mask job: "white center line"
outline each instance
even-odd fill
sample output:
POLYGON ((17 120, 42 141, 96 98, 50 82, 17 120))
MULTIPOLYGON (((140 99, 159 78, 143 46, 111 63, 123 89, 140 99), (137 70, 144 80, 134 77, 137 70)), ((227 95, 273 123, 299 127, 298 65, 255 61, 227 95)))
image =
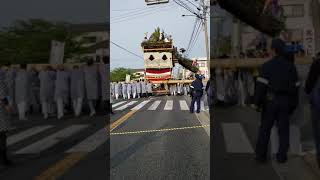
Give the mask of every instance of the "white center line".
POLYGON ((150 100, 146 100, 142 102, 138 105, 131 109, 132 110, 139 110, 140 109, 144 106, 149 102, 150 102, 150 100))
POLYGON ((51 135, 32 144, 15 152, 15 154, 34 154, 42 152, 42 151, 51 147, 58 143, 74 134, 87 127, 89 126, 87 125, 72 125, 72 126, 65 128, 51 135))
POLYGON ((134 104, 138 102, 139 101, 132 101, 128 103, 114 110, 117 110, 115 111, 123 110, 134 104))
POLYGON ((125 103, 127 101, 122 101, 120 102, 119 102, 115 104, 112 105, 112 108, 114 108, 121 105, 125 103))
POLYGON ((167 100, 166 104, 165 105, 164 110, 172 110, 173 108, 173 100, 167 100))
POLYGON ((181 110, 189 110, 189 108, 186 101, 185 100, 181 100, 179 101, 181 110))
POLYGON ((222 124, 224 139, 225 139, 226 147, 227 152, 232 153, 252 153, 254 152, 249 140, 242 127, 240 123, 224 123, 222 124))
POLYGON ((106 133, 107 133, 107 129, 105 128, 103 128, 98 131, 84 140, 67 151, 66 152, 66 153, 83 152, 91 152, 93 151, 104 143, 106 142, 109 137, 106 133))
POLYGON ((154 102, 148 109, 149 110, 156 110, 159 105, 161 102, 161 100, 158 100, 154 102))
POLYGON ((9 146, 14 144, 20 141, 28 138, 34 135, 44 131, 48 129, 53 127, 52 125, 49 125, 45 126, 37 126, 26 130, 14 135, 8 137, 7 141, 7 145, 9 146))

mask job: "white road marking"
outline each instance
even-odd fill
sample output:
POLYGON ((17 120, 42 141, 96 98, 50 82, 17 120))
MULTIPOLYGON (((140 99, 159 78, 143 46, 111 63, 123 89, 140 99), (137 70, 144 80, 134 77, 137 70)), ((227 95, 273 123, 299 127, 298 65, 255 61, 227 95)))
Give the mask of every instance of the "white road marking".
POLYGON ((51 135, 32 144, 15 152, 15 154, 32 154, 39 153, 53 146, 58 143, 74 134, 87 127, 89 126, 87 125, 72 125, 57 132, 51 135))
POLYGON ((116 103, 112 105, 112 108, 114 108, 121 105, 125 103, 127 101, 123 101, 116 103))
POLYGON ((123 110, 134 104, 138 102, 139 101, 132 101, 128 103, 114 110, 117 110, 115 111, 123 110))
POLYGON ((66 151, 66 153, 83 152, 91 152, 93 151, 104 143, 106 142, 109 137, 107 134, 107 132, 106 128, 103 128, 101 129, 81 142, 70 149, 66 151))
POLYGON ((249 140, 242 127, 240 123, 223 123, 222 125, 224 138, 225 140, 226 145, 226 149, 228 153, 252 153, 254 152, 249 140))
POLYGON ((161 102, 161 100, 158 100, 154 102, 148 109, 149 110, 156 110, 159 105, 161 102))
POLYGON ((173 100, 167 100, 166 104, 165 105, 164 110, 172 110, 173 108, 173 100))
POLYGON ((138 110, 142 108, 144 106, 149 102, 150 102, 150 100, 146 100, 142 102, 130 110, 138 110))
POLYGON ((181 110, 189 110, 189 108, 186 101, 185 100, 181 100, 179 101, 181 110))
POLYGON ((205 111, 205 108, 204 101, 201 101, 201 111, 205 111))
POLYGON ((26 130, 14 135, 8 137, 7 141, 7 145, 9 146, 16 143, 20 141, 28 138, 34 135, 44 131, 48 129, 53 127, 52 125, 49 125, 45 126, 37 126, 26 130))

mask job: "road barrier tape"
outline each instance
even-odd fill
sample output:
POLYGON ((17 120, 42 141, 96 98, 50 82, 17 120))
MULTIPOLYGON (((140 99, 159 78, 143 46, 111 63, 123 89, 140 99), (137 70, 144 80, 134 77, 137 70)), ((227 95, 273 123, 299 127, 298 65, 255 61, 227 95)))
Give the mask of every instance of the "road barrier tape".
POLYGON ((122 132, 110 133, 111 136, 117 135, 121 135, 136 134, 148 133, 159 132, 163 132, 174 131, 181 130, 192 129, 208 127, 211 125, 202 125, 200 126, 192 126, 188 127, 172 128, 163 129, 149 130, 134 131, 122 132))

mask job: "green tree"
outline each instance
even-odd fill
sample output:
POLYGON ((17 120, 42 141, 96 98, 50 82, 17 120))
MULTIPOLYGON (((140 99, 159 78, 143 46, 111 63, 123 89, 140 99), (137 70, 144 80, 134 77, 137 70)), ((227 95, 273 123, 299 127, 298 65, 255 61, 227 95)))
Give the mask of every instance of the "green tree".
POLYGON ((55 23, 46 21, 41 19, 31 19, 25 21, 19 20, 14 23, 10 26, 0 31, 0 63, 47 63, 49 62, 51 46, 51 41, 54 40, 65 42, 65 54, 64 58, 67 59, 85 52, 86 51, 82 46, 84 42, 74 39, 79 36, 79 33, 74 33, 69 31, 68 28, 70 24, 62 22, 55 23))
POLYGON ((126 77, 127 74, 131 75, 133 74, 133 70, 132 69, 122 68, 117 68, 111 71, 111 80, 112 82, 125 81, 126 77))

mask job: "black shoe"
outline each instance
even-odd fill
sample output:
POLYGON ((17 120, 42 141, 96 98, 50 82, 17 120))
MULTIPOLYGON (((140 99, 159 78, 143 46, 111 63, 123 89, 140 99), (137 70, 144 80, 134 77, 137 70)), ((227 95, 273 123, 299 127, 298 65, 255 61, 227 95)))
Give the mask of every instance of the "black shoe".
POLYGON ((277 153, 276 158, 278 163, 286 163, 287 161, 288 160, 286 155, 278 155, 277 153))
POLYGON ((267 158, 258 156, 256 156, 255 159, 255 161, 262 164, 267 162, 267 158))
POLYGON ((195 112, 199 114, 201 112, 199 111, 195 112))

